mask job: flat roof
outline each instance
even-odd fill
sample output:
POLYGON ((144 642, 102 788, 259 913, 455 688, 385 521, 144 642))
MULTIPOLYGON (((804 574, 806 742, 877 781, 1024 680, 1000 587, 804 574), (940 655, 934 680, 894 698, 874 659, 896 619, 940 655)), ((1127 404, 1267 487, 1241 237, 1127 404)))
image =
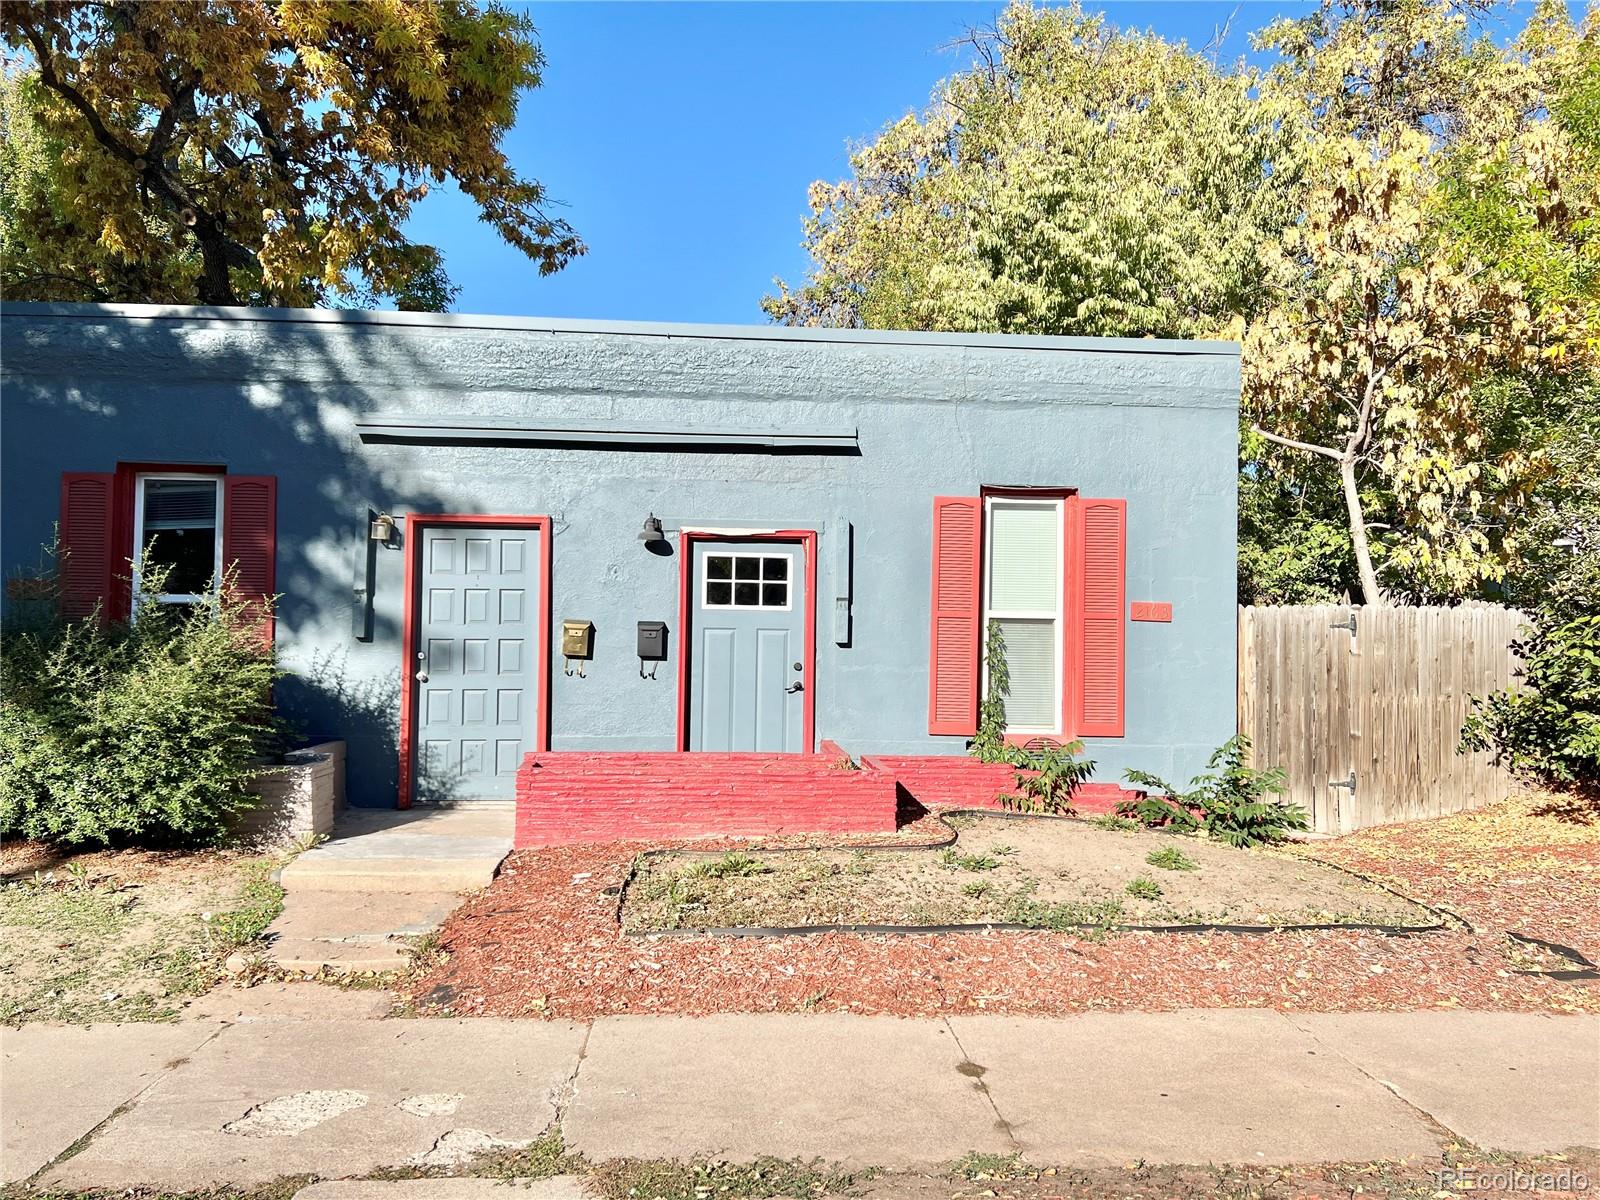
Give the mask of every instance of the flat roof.
POLYGON ((905 331, 753 325, 653 322, 339 309, 297 309, 141 304, 85 304, 21 302, 0 304, 0 315, 86 319, 114 318, 145 321, 266 323, 361 328, 477 329, 556 334, 573 334, 713 340, 955 347, 1101 353, 1238 356, 1240 346, 1232 341, 905 331))

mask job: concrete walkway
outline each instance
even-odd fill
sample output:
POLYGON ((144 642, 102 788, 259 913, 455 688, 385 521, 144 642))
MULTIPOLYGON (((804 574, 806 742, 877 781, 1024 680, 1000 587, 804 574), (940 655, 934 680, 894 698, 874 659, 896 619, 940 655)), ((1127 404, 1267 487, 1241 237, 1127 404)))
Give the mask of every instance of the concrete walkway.
POLYGON ((1039 1165, 1115 1163, 1278 1163, 1365 1160, 1434 1155, 1449 1138, 1522 1154, 1600 1145, 1600 1018, 1454 1012, 1290 1016, 1260 1010, 1088 1015, 1054 1020, 979 1016, 920 1021, 840 1015, 745 1015, 702 1018, 611 1017, 588 1024, 490 1020, 299 1019, 300 1001, 242 1020, 198 1019, 175 1026, 29 1027, 1 1034, 4 1178, 63 1188, 150 1186, 187 1190, 220 1183, 252 1184, 299 1172, 334 1178, 365 1175, 378 1167, 452 1162, 489 1147, 525 1142, 558 1123, 569 1147, 596 1161, 616 1157, 818 1157, 859 1166, 912 1169, 941 1166, 969 1151, 1018 1152, 1039 1165))
POLYGON ((462 893, 487 886, 512 847, 514 806, 504 802, 466 802, 447 807, 421 806, 406 811, 349 809, 341 814, 329 841, 296 857, 280 873, 285 892, 284 910, 268 931, 267 956, 284 970, 314 972, 327 968, 343 972, 371 972, 404 969, 411 940, 435 929, 460 902, 462 893))

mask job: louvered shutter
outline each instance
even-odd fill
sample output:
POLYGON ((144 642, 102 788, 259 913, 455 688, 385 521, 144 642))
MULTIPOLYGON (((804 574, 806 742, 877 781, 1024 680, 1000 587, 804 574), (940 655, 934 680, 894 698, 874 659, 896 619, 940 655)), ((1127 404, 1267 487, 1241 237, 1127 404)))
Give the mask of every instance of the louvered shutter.
POLYGON ((1079 574, 1081 675, 1078 688, 1079 709, 1076 733, 1082 736, 1121 737, 1124 732, 1124 624, 1126 501, 1115 499, 1084 499, 1079 502, 1081 562, 1079 574))
POLYGON ((232 572, 233 583, 242 597, 259 608, 257 619, 263 643, 271 647, 274 635, 274 624, 269 605, 275 591, 276 527, 276 479, 272 476, 228 476, 224 477, 223 554, 225 569, 232 572))
POLYGON ((975 497, 935 497, 933 523, 929 733, 971 736, 977 728, 979 637, 981 612, 980 571, 982 500, 975 497))
POLYGON ((59 581, 63 614, 71 620, 89 616, 100 605, 102 620, 110 617, 114 556, 114 477, 112 473, 66 473, 62 477, 59 533, 59 581))

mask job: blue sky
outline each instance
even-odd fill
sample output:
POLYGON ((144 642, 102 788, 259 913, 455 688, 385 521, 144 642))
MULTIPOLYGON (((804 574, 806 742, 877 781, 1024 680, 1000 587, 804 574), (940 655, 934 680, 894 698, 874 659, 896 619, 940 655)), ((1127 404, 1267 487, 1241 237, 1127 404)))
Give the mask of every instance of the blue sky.
MULTIPOLYGON (((505 148, 519 170, 541 180, 591 248, 588 255, 546 279, 477 220, 473 204, 448 191, 437 192, 418 207, 412 236, 442 247, 449 273, 462 290, 455 307, 462 312, 593 318, 761 323, 759 300, 776 274, 795 282, 805 271, 801 226, 809 182, 846 175, 848 147, 925 102, 936 81, 958 69, 964 60, 948 46, 969 27, 991 22, 1001 3, 535 3, 528 6, 548 58, 544 86, 526 97, 505 148)), ((1297 0, 1088 4, 1122 26, 1148 27, 1199 46, 1224 24, 1232 30, 1223 50, 1230 58, 1246 53, 1248 31, 1310 6, 1297 0)))

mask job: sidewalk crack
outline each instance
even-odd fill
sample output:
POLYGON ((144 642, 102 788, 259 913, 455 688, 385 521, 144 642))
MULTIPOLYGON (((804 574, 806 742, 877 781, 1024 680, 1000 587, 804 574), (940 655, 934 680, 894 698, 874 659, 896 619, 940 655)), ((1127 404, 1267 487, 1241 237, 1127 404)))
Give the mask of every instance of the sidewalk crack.
POLYGON ((1361 1064, 1321 1038, 1310 1028, 1284 1012, 1279 1012, 1280 1016, 1292 1027, 1309 1038, 1322 1050, 1350 1067, 1363 1077, 1375 1083, 1394 1097, 1438 1137, 1447 1142, 1468 1143, 1468 1139, 1452 1130, 1430 1112, 1409 1098, 1392 1082, 1375 1075, 1361 1064))
POLYGON ((962 1044, 959 1037, 947 1018, 941 1017, 942 1022, 954 1041, 962 1060, 957 1069, 966 1077, 970 1079, 989 1105, 995 1117, 996 1128, 1002 1132, 1014 1153, 1021 1153, 1022 1147, 1012 1124, 1000 1111, 993 1095, 984 1078, 987 1068, 973 1061, 962 1044))
POLYGON ((595 1021, 591 1020, 584 1025, 583 1037, 573 1067, 561 1084, 556 1088, 553 1097, 555 1116, 552 1124, 555 1129, 564 1131, 564 1123, 572 1101, 575 1096, 577 1079, 587 1054, 587 1050, 594 1028, 595 1021))
POLYGON ((118 1105, 106 1116, 21 1183, 24 1189, 34 1189, 46 1174, 85 1151, 107 1127, 134 1108, 147 1093, 179 1069, 218 1038, 226 1030, 233 1027, 234 1022, 220 1021, 216 1030, 199 1044, 176 1059, 161 1066, 147 1083, 118 1105))

